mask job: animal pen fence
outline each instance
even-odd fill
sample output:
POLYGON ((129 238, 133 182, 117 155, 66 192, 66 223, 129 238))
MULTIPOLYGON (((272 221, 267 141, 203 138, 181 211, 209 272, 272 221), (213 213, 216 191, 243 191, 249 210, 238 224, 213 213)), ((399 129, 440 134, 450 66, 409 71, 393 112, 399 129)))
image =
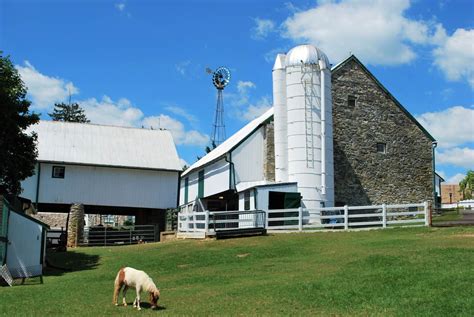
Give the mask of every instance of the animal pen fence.
POLYGON ((133 225, 129 226, 92 226, 84 227, 84 231, 82 237, 79 237, 78 246, 103 246, 124 245, 146 243, 159 241, 159 230, 158 225, 133 225))
POLYGON ((197 211, 184 205, 178 215, 178 236, 192 238, 200 238, 217 235, 219 230, 262 228, 268 231, 273 232, 336 230, 375 229, 384 229, 389 227, 412 226, 427 226, 431 223, 428 202, 412 204, 396 204, 390 205, 386 204, 369 206, 357 206, 325 207, 312 210, 301 208, 246 211, 223 211, 211 212, 206 210, 202 211, 197 211))

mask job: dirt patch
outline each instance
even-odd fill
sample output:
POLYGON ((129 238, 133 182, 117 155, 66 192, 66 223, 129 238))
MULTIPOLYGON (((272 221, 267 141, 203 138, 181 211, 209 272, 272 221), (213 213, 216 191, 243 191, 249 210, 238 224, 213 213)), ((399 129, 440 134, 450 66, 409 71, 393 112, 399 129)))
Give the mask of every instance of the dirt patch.
POLYGON ((455 235, 452 237, 457 238, 474 238, 474 233, 468 233, 466 234, 461 234, 455 235))
POLYGON ((250 253, 245 253, 243 254, 237 254, 236 256, 240 258, 246 257, 250 255, 250 253))

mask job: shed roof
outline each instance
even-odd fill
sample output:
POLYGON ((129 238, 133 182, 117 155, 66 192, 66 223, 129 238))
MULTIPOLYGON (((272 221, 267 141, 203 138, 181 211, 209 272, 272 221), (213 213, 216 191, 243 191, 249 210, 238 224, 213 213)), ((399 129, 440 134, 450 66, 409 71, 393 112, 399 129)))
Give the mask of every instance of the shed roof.
POLYGON ((121 167, 181 171, 180 161, 170 132, 165 130, 154 130, 80 123, 49 121, 41 121, 27 130, 36 132, 38 136, 38 161, 101 166, 121 167))
POLYGON ((248 136, 252 133, 262 124, 266 121, 273 116, 273 107, 272 107, 259 117, 250 122, 209 153, 193 164, 181 174, 184 176, 192 171, 197 169, 214 161, 222 157, 227 153, 231 151, 235 148, 248 136))

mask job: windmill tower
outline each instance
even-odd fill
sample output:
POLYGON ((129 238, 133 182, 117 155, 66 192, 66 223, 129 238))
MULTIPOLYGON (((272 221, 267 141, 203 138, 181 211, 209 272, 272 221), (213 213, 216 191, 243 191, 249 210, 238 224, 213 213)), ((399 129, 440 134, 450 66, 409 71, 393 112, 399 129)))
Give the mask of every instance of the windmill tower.
POLYGON ((212 79, 213 83, 217 90, 217 102, 215 116, 213 126, 213 130, 211 138, 211 143, 213 146, 217 146, 223 142, 226 138, 224 118, 223 90, 228 84, 230 80, 231 75, 229 70, 225 67, 218 67, 213 73, 209 68, 207 71, 212 74, 212 79))

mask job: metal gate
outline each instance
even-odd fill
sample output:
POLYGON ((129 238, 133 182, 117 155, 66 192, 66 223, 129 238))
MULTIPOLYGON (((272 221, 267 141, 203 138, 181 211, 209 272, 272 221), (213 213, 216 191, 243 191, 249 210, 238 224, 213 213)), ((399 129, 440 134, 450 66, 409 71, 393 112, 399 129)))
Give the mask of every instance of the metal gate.
POLYGON ((79 245, 84 246, 103 246, 124 245, 146 243, 159 241, 159 232, 158 225, 136 225, 132 226, 120 226, 116 227, 108 226, 97 226, 85 227, 83 236, 80 238, 79 245))

